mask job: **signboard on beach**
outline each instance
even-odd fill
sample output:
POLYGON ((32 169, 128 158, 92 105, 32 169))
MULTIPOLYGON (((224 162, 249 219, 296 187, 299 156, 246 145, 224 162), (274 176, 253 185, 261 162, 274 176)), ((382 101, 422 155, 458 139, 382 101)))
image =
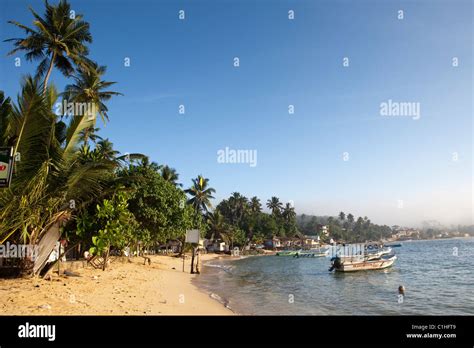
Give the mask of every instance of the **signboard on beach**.
POLYGON ((186 235, 185 242, 188 243, 194 243, 198 244, 200 239, 200 232, 198 229, 194 229, 192 230, 188 230, 186 231, 186 235))
POLYGON ((11 179, 13 170, 13 147, 0 147, 0 188, 5 188, 10 186, 11 179))

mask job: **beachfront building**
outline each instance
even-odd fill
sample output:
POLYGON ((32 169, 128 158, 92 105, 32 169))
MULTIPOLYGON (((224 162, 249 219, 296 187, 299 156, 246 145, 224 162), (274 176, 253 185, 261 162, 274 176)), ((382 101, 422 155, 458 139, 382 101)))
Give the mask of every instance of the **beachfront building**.
POLYGON ((313 249, 311 248, 316 248, 320 246, 320 241, 318 236, 304 236, 303 241, 303 247, 306 248, 313 249))
POLYGON ((264 247, 267 249, 274 249, 281 248, 282 244, 279 238, 273 237, 272 239, 268 239, 264 241, 264 247))
POLYGON ((397 233, 392 234, 392 239, 395 240, 414 239, 415 239, 419 238, 420 232, 419 230, 411 228, 400 228, 395 232, 397 233))
POLYGON ((301 237, 282 237, 269 239, 264 242, 264 247, 271 250, 278 249, 307 249, 316 248, 320 246, 319 237, 317 236, 305 236, 301 237))
MULTIPOLYGON (((168 242, 164 244, 159 246, 157 251, 159 252, 157 253, 163 254, 178 253, 180 250, 181 246, 181 242, 178 240, 169 240, 168 242)), ((130 250, 130 248, 127 249, 130 250)))
POLYGON ((229 247, 223 240, 219 239, 220 240, 217 240, 212 243, 208 243, 206 247, 207 251, 210 252, 220 253, 229 251, 229 247))
POLYGON ((280 247, 285 249, 289 249, 299 247, 301 247, 302 243, 303 242, 299 239, 301 238, 293 237, 284 237, 280 238, 280 247))

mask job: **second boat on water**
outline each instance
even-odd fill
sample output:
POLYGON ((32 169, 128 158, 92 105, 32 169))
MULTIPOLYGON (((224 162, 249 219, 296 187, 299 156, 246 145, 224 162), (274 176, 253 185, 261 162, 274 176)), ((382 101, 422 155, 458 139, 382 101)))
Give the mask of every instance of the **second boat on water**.
POLYGON ((395 255, 391 254, 392 250, 390 247, 385 247, 380 243, 366 243, 362 244, 343 245, 345 246, 341 249, 335 249, 335 257, 331 257, 331 266, 329 271, 347 272, 363 270, 371 270, 384 269, 392 266, 397 258, 395 255))
POLYGON ((322 257, 326 257, 329 253, 329 249, 310 249, 312 250, 304 251, 300 251, 295 254, 294 257, 298 258, 302 257, 307 258, 322 257))

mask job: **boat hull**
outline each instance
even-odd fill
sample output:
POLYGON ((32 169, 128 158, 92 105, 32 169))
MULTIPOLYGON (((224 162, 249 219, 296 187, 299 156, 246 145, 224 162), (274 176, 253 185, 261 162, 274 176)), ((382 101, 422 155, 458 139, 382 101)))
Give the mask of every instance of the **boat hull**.
POLYGON ((392 266, 396 260, 396 256, 385 259, 382 258, 377 260, 370 260, 354 262, 342 262, 339 266, 335 267, 335 271, 340 272, 350 272, 366 270, 375 270, 384 269, 392 266))
POLYGON ((281 251, 276 253, 276 256, 294 256, 299 253, 298 252, 298 251, 281 251))
POLYGON ((314 252, 316 253, 298 253, 294 255, 294 257, 299 258, 299 257, 306 258, 310 258, 325 257, 329 254, 327 253, 318 253, 314 252))

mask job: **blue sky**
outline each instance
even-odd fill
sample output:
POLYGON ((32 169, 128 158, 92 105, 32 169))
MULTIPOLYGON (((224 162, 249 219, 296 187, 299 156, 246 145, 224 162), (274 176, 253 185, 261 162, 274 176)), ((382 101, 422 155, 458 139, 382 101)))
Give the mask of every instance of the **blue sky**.
MULTIPOLYGON (((256 195, 264 201, 276 194, 284 202, 292 200, 298 213, 326 215, 343 211, 367 217, 378 223, 416 225, 425 220, 436 219, 444 223, 472 223, 472 38, 472 2, 468 1, 207 1, 71 1, 72 8, 90 22, 93 39, 90 57, 108 67, 106 79, 119 82, 114 89, 125 94, 109 102, 110 123, 100 129, 102 136, 109 137, 120 152, 144 152, 154 161, 175 167, 186 187, 197 174, 204 174, 217 191, 216 202, 236 191, 248 196, 256 195), (388 100, 420 103, 421 118, 380 116, 380 103, 388 100), (224 148, 257 150, 257 166, 217 163, 217 151, 224 148), (186 20, 178 20, 178 10, 185 10, 186 20), (240 57, 240 68, 233 67, 233 57, 240 57), (288 10, 295 10, 295 20, 288 20, 288 10), (185 116, 178 113, 180 103, 186 107, 185 116), (397 19, 397 10, 404 10, 404 20, 397 19), (124 67, 124 57, 130 57, 131 67, 124 67), (452 57, 458 57, 459 67, 452 67, 452 57), (288 114, 289 104, 295 105, 295 114, 288 114), (349 67, 343 67, 343 57, 349 57, 349 67), (350 160, 342 160, 346 151, 350 160), (452 161, 456 151, 459 160, 452 161)), ((2 39, 20 36, 21 32, 5 22, 11 18, 30 26, 33 18, 27 9, 30 4, 41 13, 42 1, 1 0, 0 35, 2 39)), ((30 72, 37 66, 24 61, 21 67, 14 67, 14 57, 5 56, 12 44, 1 42, 0 87, 8 95, 18 94, 20 76, 30 72)), ((67 81, 55 70, 51 80, 61 89, 67 81)))

